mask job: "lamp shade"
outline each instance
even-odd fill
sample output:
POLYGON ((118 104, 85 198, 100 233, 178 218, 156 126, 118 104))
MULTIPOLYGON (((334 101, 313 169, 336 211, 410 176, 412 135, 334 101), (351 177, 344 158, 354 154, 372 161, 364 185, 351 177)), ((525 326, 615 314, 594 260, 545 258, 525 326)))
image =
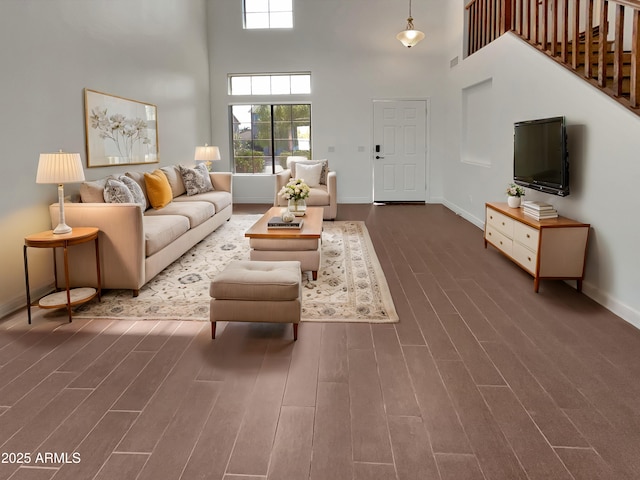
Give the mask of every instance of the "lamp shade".
POLYGON ((85 178, 80 155, 76 153, 66 153, 61 151, 56 153, 46 153, 40 154, 37 172, 36 183, 43 184, 59 184, 79 182, 84 181, 85 178))
POLYGON ((425 34, 423 32, 416 30, 405 30, 397 35, 396 38, 406 47, 410 48, 418 43, 425 38, 425 34))
POLYGON ((199 161, 212 161, 221 159, 219 148, 216 146, 210 146, 206 144, 203 146, 196 146, 194 160, 199 161))

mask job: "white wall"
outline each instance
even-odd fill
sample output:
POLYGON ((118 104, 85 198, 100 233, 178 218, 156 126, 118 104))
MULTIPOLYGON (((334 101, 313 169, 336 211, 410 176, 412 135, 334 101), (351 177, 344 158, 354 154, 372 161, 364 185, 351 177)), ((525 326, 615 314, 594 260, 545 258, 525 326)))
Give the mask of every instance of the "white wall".
MULTIPOLYGON (((637 219, 640 211, 640 196, 636 193, 640 180, 640 117, 633 114, 568 71, 509 33, 450 69, 447 82, 449 111, 447 118, 446 158, 443 189, 447 205, 481 227, 484 220, 484 201, 504 201, 504 192, 513 175, 513 125, 515 121, 564 115, 568 125, 571 186, 571 195, 564 198, 527 190, 526 199, 546 201, 553 204, 561 215, 591 224, 584 292, 640 328, 640 256, 637 249, 640 244, 640 225, 637 219), (487 139, 490 167, 462 163, 460 148, 464 118, 463 90, 489 79, 491 83, 490 97, 493 105, 482 120, 492 127, 487 139)), ((462 51, 459 43, 450 50, 452 56, 462 51)), ((471 123, 479 119, 465 119, 471 123)))
MULTIPOLYGON (((209 83, 205 0, 83 0, 3 0, 0 5, 0 160, 3 187, 0 191, 0 248, 2 263, 0 274, 0 316, 25 303, 25 293, 22 248, 25 235, 51 228, 47 205, 57 200, 55 185, 36 185, 35 180, 39 153, 60 150, 80 153, 86 163, 84 125, 83 88, 88 88, 157 105, 160 158, 162 164, 193 160, 194 145, 210 142, 209 83)), ((53 282, 49 251, 30 250, 32 288, 41 290, 53 282)), ((86 178, 94 179, 123 171, 120 167, 85 169, 86 178)), ((64 193, 77 192, 77 185, 68 185, 64 193)), ((149 169, 149 166, 133 166, 129 169, 149 169)))
MULTIPOLYGON (((429 149, 430 170, 427 193, 430 199, 441 197, 440 159, 442 154, 443 124, 445 109, 441 95, 444 62, 438 42, 441 34, 443 3, 437 0, 413 2, 414 25, 426 33, 426 40, 411 49, 404 48, 394 37, 405 28, 409 2, 322 0, 295 0, 294 30, 271 31, 265 30, 242 30, 241 1, 212 1, 209 11, 211 66, 212 141, 221 148, 224 161, 216 164, 215 169, 231 170, 228 107, 230 103, 273 102, 282 97, 232 97, 227 95, 227 74, 235 73, 310 71, 312 75, 312 95, 294 99, 312 102, 313 158, 328 158, 330 167, 338 172, 338 201, 342 203, 364 203, 372 201, 372 131, 373 98, 430 98, 431 142, 429 149)), ((234 202, 273 202, 274 181, 271 176, 256 177, 236 176, 234 180, 234 202)))

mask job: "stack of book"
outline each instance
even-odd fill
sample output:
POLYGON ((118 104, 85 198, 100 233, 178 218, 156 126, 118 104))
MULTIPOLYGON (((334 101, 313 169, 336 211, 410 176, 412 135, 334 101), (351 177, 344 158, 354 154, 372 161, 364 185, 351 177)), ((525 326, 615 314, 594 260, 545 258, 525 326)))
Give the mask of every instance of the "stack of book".
POLYGON ((558 214, 555 208, 550 204, 542 202, 534 201, 524 201, 523 204, 523 208, 524 214, 538 220, 557 218, 558 214))
POLYGON ((303 223, 303 219, 298 217, 293 220, 288 222, 283 220, 279 215, 278 217, 273 217, 268 220, 267 225, 267 229, 301 229, 303 223))

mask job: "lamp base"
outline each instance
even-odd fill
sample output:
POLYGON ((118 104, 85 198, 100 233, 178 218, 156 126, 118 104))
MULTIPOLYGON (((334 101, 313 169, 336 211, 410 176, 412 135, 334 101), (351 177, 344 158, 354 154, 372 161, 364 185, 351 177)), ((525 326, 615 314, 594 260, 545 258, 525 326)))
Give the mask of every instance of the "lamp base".
POLYGON ((59 223, 53 231, 53 234, 65 234, 70 233, 72 232, 72 228, 64 223, 59 223))

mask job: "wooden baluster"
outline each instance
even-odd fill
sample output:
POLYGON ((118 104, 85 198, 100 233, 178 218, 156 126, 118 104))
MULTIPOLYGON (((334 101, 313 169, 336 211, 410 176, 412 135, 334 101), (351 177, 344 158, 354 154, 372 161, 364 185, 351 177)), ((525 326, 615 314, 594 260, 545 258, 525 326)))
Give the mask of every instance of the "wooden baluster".
POLYGON ((578 70, 579 50, 579 39, 580 17, 579 13, 580 11, 580 0, 575 0, 574 8, 573 27, 573 36, 572 59, 572 66, 574 70, 578 70))
POLYGON ((524 35, 524 17, 523 13, 524 7, 524 0, 517 0, 517 11, 518 19, 517 24, 518 26, 517 31, 521 36, 524 35))
POLYGON ((601 6, 600 19, 599 49, 598 52, 598 83, 600 87, 605 87, 607 80, 607 65, 608 43, 608 0, 602 0, 601 6))
POLYGON ((552 56, 556 56, 558 52, 557 46, 558 42, 558 25, 559 19, 558 4, 558 0, 552 0, 551 9, 552 7, 552 14, 551 21, 552 25, 551 38, 551 44, 550 49, 552 56))
POLYGON ((538 33, 540 30, 540 8, 538 8, 538 0, 533 0, 533 17, 531 20, 531 25, 533 29, 532 36, 531 34, 531 39, 535 45, 539 44, 538 33))
POLYGON ((640 70, 639 72, 640 64, 640 10, 634 8, 633 19, 632 46, 631 57, 631 76, 630 80, 631 86, 630 102, 632 108, 638 108, 640 100, 640 84, 639 80, 640 70))
POLYGON ((623 56, 624 46, 623 42, 624 28, 624 24, 625 6, 618 4, 615 9, 616 14, 614 40, 614 75, 612 88, 615 96, 618 97, 622 95, 623 71, 623 56))
POLYGON ((512 0, 503 0, 502 14, 501 21, 501 34, 514 29, 513 15, 514 11, 514 4, 512 0))
POLYGON ((584 68, 584 76, 591 79, 593 70, 592 65, 592 53, 593 31, 593 10, 594 0, 586 0, 585 5, 585 55, 584 59, 585 63, 584 68))
POLYGON ((541 27, 541 36, 540 41, 541 47, 543 51, 547 50, 548 38, 548 0, 542 0, 542 4, 541 6, 542 10, 541 27))
POLYGON ((488 38, 488 0, 483 0, 482 5, 482 18, 483 16, 482 28, 483 34, 481 47, 485 46, 489 43, 488 38))
POLYGON ((568 62, 568 52, 569 30, 569 0, 563 0, 563 22, 562 33, 561 56, 562 62, 567 65, 568 62))
POLYGON ((495 4, 495 0, 487 0, 487 45, 493 41, 493 5, 495 4))

